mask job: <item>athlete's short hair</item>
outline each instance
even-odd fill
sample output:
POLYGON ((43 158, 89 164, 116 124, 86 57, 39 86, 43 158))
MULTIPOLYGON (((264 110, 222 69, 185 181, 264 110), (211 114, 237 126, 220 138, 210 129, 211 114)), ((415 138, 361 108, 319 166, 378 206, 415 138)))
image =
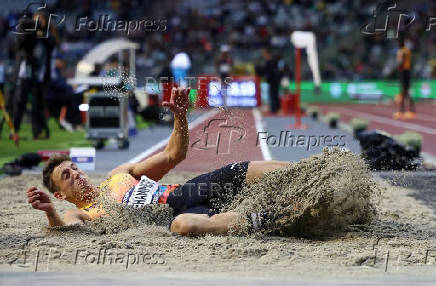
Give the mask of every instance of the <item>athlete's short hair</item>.
POLYGON ((66 161, 71 161, 71 159, 69 155, 65 154, 60 154, 56 153, 51 155, 43 170, 43 183, 46 188, 52 193, 58 191, 58 188, 54 183, 51 176, 53 172, 54 169, 63 162, 66 161))

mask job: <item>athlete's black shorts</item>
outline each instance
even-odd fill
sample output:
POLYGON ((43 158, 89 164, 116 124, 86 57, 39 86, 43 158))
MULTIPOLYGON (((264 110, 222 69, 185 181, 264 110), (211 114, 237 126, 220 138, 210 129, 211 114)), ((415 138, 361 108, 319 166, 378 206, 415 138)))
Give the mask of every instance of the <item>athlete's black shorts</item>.
POLYGON ((247 161, 230 164, 214 171, 201 175, 190 180, 169 194, 167 200, 167 204, 174 209, 174 217, 183 213, 192 213, 213 215, 220 212, 223 206, 230 202, 235 195, 243 189, 249 162, 247 161))
MULTIPOLYGON (((410 70, 405 70, 401 72, 401 84, 403 89, 408 90, 410 88, 410 84, 411 78, 410 70)), ((408 94, 407 92, 406 94, 408 94)))

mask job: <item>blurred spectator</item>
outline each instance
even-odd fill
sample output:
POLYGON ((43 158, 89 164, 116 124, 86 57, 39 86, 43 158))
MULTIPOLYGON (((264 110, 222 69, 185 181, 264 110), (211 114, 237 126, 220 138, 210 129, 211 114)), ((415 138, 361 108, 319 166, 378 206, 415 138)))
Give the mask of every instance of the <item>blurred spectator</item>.
POLYGON ((223 82, 225 78, 230 76, 232 70, 233 62, 232 57, 230 51, 230 47, 227 45, 223 45, 221 48, 221 52, 217 58, 215 64, 217 72, 220 76, 223 82))
POLYGON ((102 70, 102 65, 100 64, 95 64, 94 69, 90 74, 90 76, 95 77, 100 77, 104 75, 103 71, 102 70))
POLYGON ((267 49, 262 49, 262 56, 264 61, 264 65, 258 68, 258 73, 263 76, 266 81, 269 85, 270 109, 271 113, 276 113, 280 110, 279 92, 279 88, 282 76, 283 69, 279 65, 279 60, 277 56, 271 54, 271 52, 267 49))
POLYGON ((33 60, 35 60, 34 68, 35 68, 34 76, 36 80, 33 82, 32 95, 32 132, 34 138, 38 138, 41 132, 45 131, 45 137, 49 138, 49 130, 46 118, 46 107, 44 103, 44 98, 45 98, 49 88, 51 72, 51 60, 53 51, 58 44, 58 37, 56 29, 48 21, 48 14, 44 12, 38 12, 34 14, 33 19, 37 25, 36 35, 37 37, 33 54, 33 60))
POLYGON ((4 91, 5 75, 5 67, 3 61, 0 60, 0 91, 3 95, 4 91))
POLYGON ((103 71, 100 71, 100 74, 103 74, 103 76, 112 77, 118 77, 120 74, 120 69, 119 62, 117 56, 112 56, 109 60, 107 64, 104 66, 103 71))
POLYGON ((52 79, 50 83, 50 90, 45 99, 49 107, 50 115, 58 119, 59 125, 66 130, 71 132, 81 124, 81 119, 78 107, 83 101, 83 96, 81 93, 75 94, 73 87, 68 84, 63 74, 65 67, 65 62, 62 56, 58 55, 56 58, 54 67, 52 71, 52 79))
POLYGON ((16 45, 17 54, 16 75, 15 79, 16 87, 14 98, 14 105, 13 116, 14 126, 17 133, 19 132, 23 115, 26 109, 27 99, 30 91, 32 98, 32 108, 31 113, 33 139, 49 138, 49 130, 45 116, 45 108, 43 100, 44 96, 47 90, 50 78, 51 55, 57 43, 57 33, 53 26, 48 27, 47 16, 44 12, 38 12, 33 15, 27 11, 19 20, 19 22, 22 34, 18 34, 16 45), (42 130, 45 132, 45 136, 41 137, 42 130), (36 29, 29 31, 31 27, 36 27, 36 29))
POLYGON ((171 69, 175 79, 175 82, 181 86, 185 87, 187 86, 186 81, 187 74, 189 70, 191 67, 191 62, 187 53, 184 52, 180 52, 176 54, 175 55, 170 64, 171 69))
MULTIPOLYGON (((69 48, 69 75, 74 73, 74 64, 90 47, 107 39, 118 37, 128 37, 141 44, 141 52, 137 59, 137 79, 141 80, 148 76, 158 76, 167 59, 171 59, 172 46, 180 47, 191 56, 191 74, 211 74, 217 69, 214 55, 219 54, 221 45, 227 42, 232 48, 232 59, 234 63, 245 62, 256 62, 256 55, 253 50, 267 48, 274 52, 279 52, 286 62, 292 63, 294 55, 289 39, 290 32, 296 30, 311 30, 316 34, 318 43, 321 77, 327 81, 373 80, 386 77, 395 79, 395 63, 386 61, 392 58, 396 51, 396 42, 383 35, 365 35, 360 32, 362 27, 373 19, 373 13, 380 1, 372 0, 310 0, 306 1, 262 0, 243 1, 233 0, 183 0, 179 1, 163 0, 158 1, 144 0, 90 1, 72 0, 70 1, 51 1, 51 8, 58 14, 66 14, 65 22, 57 27, 64 47, 69 48), (77 19, 81 17, 97 20, 99 15, 110 15, 112 19, 129 20, 137 20, 152 19, 160 22, 158 31, 137 31, 129 35, 122 31, 91 31, 87 29, 75 30, 77 19)), ((434 76, 431 72, 435 61, 436 33, 425 31, 427 17, 436 15, 436 2, 426 0, 398 1, 398 9, 406 9, 415 15, 416 19, 410 27, 414 66, 412 73, 421 78, 434 76)), ((2 21, 14 27, 18 18, 15 12, 5 3, 0 14, 0 33, 2 21)), ((302 80, 311 78, 311 73, 307 66, 302 64, 302 80)), ((9 41, 0 41, 1 50, 7 51, 9 41)))
POLYGON ((404 35, 399 38, 399 49, 397 53, 397 62, 400 75, 401 95, 400 93, 399 103, 400 111, 393 114, 393 119, 411 119, 415 118, 415 107, 414 102, 409 93, 411 77, 410 71, 412 66, 412 55, 411 51, 405 44, 405 37, 404 35), (409 109, 406 113, 406 101, 409 109))
POLYGON ((232 57, 230 51, 230 47, 227 45, 223 45, 221 48, 221 52, 216 59, 215 64, 217 73, 220 75, 221 81, 221 90, 223 101, 223 105, 227 107, 227 90, 229 81, 225 79, 229 77, 230 77, 232 70, 233 62, 232 57))
POLYGON ((170 61, 168 59, 163 66, 159 74, 159 78, 162 78, 162 82, 170 82, 173 78, 174 76, 171 69, 170 65, 170 61))

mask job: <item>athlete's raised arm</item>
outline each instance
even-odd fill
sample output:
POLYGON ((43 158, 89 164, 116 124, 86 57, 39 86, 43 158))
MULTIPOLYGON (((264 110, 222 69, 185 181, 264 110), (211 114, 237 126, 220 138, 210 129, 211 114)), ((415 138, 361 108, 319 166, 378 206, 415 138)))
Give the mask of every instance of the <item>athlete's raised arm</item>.
POLYGON ((162 105, 170 109, 174 114, 174 127, 167 146, 163 151, 139 163, 126 163, 114 169, 111 173, 111 175, 118 173, 128 173, 138 179, 143 175, 145 175, 151 179, 157 181, 161 179, 165 174, 179 163, 185 159, 188 148, 189 140, 187 119, 186 116, 189 105, 189 96, 190 88, 173 88, 169 102, 163 102, 162 105))

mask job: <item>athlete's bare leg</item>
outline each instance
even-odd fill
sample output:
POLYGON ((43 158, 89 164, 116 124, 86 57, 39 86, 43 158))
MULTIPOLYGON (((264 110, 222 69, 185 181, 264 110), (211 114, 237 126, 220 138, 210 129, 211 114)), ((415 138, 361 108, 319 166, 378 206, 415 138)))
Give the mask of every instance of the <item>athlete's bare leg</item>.
MULTIPOLYGON (((171 231, 183 235, 196 235, 209 233, 220 234, 227 234, 231 226, 236 232, 241 220, 247 220, 244 215, 234 212, 223 212, 209 217, 203 214, 194 214, 186 213, 178 215, 171 224, 171 231)), ((267 173, 287 166, 291 163, 282 161, 251 161, 248 166, 246 177, 246 183, 248 184, 253 183, 259 180, 267 173)))
POLYGON ((261 179, 266 173, 288 166, 291 162, 279 161, 251 161, 248 166, 246 177, 246 183, 249 184, 253 183, 261 179))
POLYGON ((402 89, 400 101, 400 112, 404 113, 405 111, 406 99, 405 101, 406 93, 406 92, 403 87, 402 89))
POLYGON ((407 97, 408 101, 409 111, 411 112, 415 112, 415 106, 414 101, 410 95, 409 93, 407 97))

